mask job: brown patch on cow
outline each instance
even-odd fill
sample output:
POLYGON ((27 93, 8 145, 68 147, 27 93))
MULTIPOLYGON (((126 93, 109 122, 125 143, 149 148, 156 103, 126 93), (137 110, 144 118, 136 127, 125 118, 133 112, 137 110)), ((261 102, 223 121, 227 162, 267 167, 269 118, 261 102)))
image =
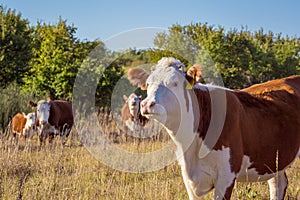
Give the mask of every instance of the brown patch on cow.
POLYGON ((194 118, 194 131, 195 129, 198 134, 199 132, 199 136, 203 141, 205 137, 209 127, 211 118, 211 102, 210 95, 208 90, 204 91, 199 89, 193 89, 190 94, 191 94, 193 104, 198 103, 198 107, 193 106, 194 118))
POLYGON ((14 134, 18 134, 19 136, 23 136, 23 130, 25 126, 27 119, 25 118, 24 113, 17 113, 12 119, 12 124, 11 122, 12 127, 12 130, 14 134))
POLYGON ((52 126, 55 126, 55 128, 61 131, 64 127, 66 123, 70 129, 73 125, 74 121, 73 117, 72 104, 71 102, 62 100, 55 100, 49 102, 50 104, 50 113, 48 121, 52 126))
MULTIPOLYGON (((229 147, 231 156, 230 161, 232 167, 232 171, 236 173, 240 171, 243 155, 248 155, 252 164, 250 168, 255 168, 260 175, 274 173, 287 167, 295 159, 300 147, 300 117, 299 113, 300 107, 300 76, 295 76, 287 78, 271 81, 253 86, 242 90, 230 91, 226 90, 227 108, 226 116, 224 126, 221 134, 213 150, 220 150, 224 147, 229 147)), ((206 134, 210 121, 210 104, 208 92, 201 91, 196 89, 195 92, 199 106, 200 118, 198 130, 200 137, 205 139, 206 134)))

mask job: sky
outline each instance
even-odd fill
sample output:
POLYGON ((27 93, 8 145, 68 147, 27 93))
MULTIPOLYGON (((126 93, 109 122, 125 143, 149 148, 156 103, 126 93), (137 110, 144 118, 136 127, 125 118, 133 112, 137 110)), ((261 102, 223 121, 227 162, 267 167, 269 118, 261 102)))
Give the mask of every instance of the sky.
POLYGON ((56 23, 59 17, 78 28, 76 35, 80 40, 92 40, 99 39, 103 41, 121 33, 134 29, 148 28, 151 27, 165 29, 175 24, 186 25, 199 22, 217 26, 222 26, 227 30, 244 27, 251 31, 259 30, 261 27, 266 32, 270 30, 275 33, 281 33, 285 36, 287 35, 300 37, 300 1, 296 0, 274 0, 270 1, 266 0, 253 0, 249 1, 237 0, 181 0, 183 1, 171 0, 105 0, 23 0, 19 1, 15 0, 0 0, 0 2, 4 7, 14 9, 22 14, 22 17, 29 20, 30 24, 35 25, 37 21, 48 23, 56 23))

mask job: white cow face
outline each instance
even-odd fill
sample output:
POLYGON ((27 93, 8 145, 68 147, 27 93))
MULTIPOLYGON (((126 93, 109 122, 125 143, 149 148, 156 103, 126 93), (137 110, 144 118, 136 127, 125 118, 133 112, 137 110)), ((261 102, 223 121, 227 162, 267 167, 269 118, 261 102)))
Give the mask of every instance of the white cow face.
POLYGON ((28 128, 33 128, 36 124, 36 118, 35 113, 30 113, 25 116, 26 120, 26 122, 25 127, 28 128))
POLYGON ((133 118, 137 118, 138 113, 140 108, 140 105, 141 97, 138 96, 134 93, 133 93, 128 97, 127 101, 129 109, 131 115, 135 117, 133 118))
POLYGON ((35 113, 30 113, 26 115, 23 116, 26 118, 26 122, 25 126, 23 130, 23 135, 26 137, 24 138, 29 138, 29 140, 32 138, 35 133, 34 131, 36 124, 36 117, 35 113))
POLYGON ((50 114, 50 103, 44 100, 42 100, 38 102, 36 108, 37 118, 39 121, 39 122, 42 126, 48 123, 49 118, 50 114))
POLYGON ((185 106, 179 103, 185 101, 184 92, 186 91, 185 87, 186 83, 185 82, 186 80, 182 71, 175 67, 164 67, 156 66, 156 68, 151 74, 148 78, 146 82, 147 86, 147 98, 141 102, 141 114, 149 118, 153 118, 162 123, 166 125, 165 126, 174 130, 179 126, 181 118, 181 113, 185 106))

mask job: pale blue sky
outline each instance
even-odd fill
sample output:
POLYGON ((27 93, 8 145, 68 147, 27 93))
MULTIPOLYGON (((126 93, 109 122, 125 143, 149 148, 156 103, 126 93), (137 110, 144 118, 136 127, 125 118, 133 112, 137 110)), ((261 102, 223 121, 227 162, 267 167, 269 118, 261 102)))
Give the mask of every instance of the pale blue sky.
POLYGON ((182 1, 170 0, 121 0, 118 1, 114 0, 50 0, 46 1, 40 0, 0 0, 0 3, 8 8, 15 9, 21 13, 23 17, 29 20, 31 24, 35 24, 38 20, 47 23, 55 23, 60 16, 71 24, 78 28, 77 35, 80 39, 85 39, 92 40, 97 39, 104 40, 121 32, 136 28, 151 27, 167 28, 176 23, 183 25, 198 22, 204 23, 206 22, 211 25, 221 25, 227 30, 234 28, 248 27, 251 31, 262 28, 266 31, 270 30, 276 33, 282 32, 285 35, 296 36, 300 37, 300 1, 296 0, 275 0, 271 1, 255 0, 250 1, 234 0, 186 0, 182 1))

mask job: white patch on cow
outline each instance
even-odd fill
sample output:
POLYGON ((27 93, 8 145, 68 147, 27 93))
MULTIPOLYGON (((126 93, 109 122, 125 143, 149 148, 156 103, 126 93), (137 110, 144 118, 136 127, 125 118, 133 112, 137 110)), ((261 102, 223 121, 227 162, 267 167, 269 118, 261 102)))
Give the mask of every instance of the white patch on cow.
POLYGON ((258 174, 258 173, 255 168, 253 168, 249 169, 252 163, 251 164, 249 156, 244 155, 243 158, 243 160, 240 172, 239 171, 237 181, 246 182, 253 182, 262 181, 266 181, 273 177, 274 177, 275 174, 266 174, 262 175, 258 174))
POLYGON ((48 123, 48 121, 50 114, 50 105, 47 101, 43 100, 42 100, 37 103, 37 118, 42 125, 43 123, 41 122, 48 123))
POLYGON ((271 179, 279 174, 281 174, 285 172, 286 168, 288 168, 288 166, 281 170, 275 173, 267 174, 267 173, 262 175, 258 173, 256 169, 254 168, 249 169, 249 168, 252 164, 250 161, 250 160, 249 156, 244 155, 243 158, 243 160, 240 172, 239 171, 237 181, 242 182, 251 182, 268 181, 268 183, 271 179))
POLYGON ((25 128, 30 129, 28 128, 32 128, 35 124, 35 113, 30 113, 25 116, 26 120, 25 128))
POLYGON ((30 113, 25 116, 26 120, 26 122, 25 126, 23 130, 23 135, 27 138, 32 138, 34 134, 34 128, 36 124, 36 118, 35 113, 30 113))
POLYGON ((200 139, 195 139, 199 141, 194 142, 190 147, 178 161, 180 165, 182 170, 182 174, 190 199, 197 199, 201 196, 209 192, 215 187, 215 197, 223 197, 225 193, 227 188, 231 186, 236 176, 236 173, 231 172, 230 157, 230 152, 229 148, 224 147, 220 150, 216 151, 216 150, 211 151, 205 158, 201 159, 200 160, 195 152, 199 147, 201 141, 199 142, 200 139))
POLYGON ((135 129, 135 125, 134 121, 133 121, 130 119, 129 119, 125 121, 126 126, 132 131, 136 130, 135 129))
POLYGON ((170 66, 174 67, 183 72, 184 72, 185 67, 183 63, 182 63, 177 59, 173 57, 165 57, 161 58, 153 68, 160 67, 170 67, 170 66))
POLYGON ((270 191, 270 199, 275 200, 279 199, 283 199, 284 197, 285 191, 288 184, 288 182, 287 178, 285 174, 285 171, 280 171, 276 173, 276 176, 275 176, 269 180, 268 179, 268 183, 270 191))
POLYGON ((127 101, 129 109, 130 114, 136 119, 138 118, 138 115, 140 107, 140 97, 138 96, 134 93, 132 93, 132 95, 131 93, 127 99, 127 101))

